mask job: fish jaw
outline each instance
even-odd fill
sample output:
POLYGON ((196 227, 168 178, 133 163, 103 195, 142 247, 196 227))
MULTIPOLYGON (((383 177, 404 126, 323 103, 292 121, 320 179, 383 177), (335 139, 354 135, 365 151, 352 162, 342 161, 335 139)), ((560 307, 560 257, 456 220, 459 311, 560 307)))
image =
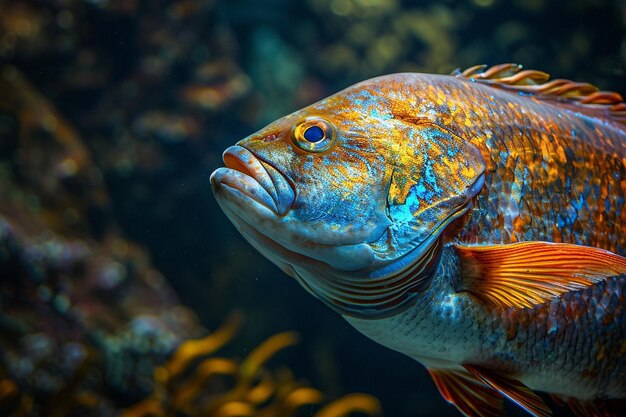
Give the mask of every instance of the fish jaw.
POLYGON ((293 215, 292 207, 296 200, 297 192, 288 179, 280 171, 258 157, 245 147, 235 145, 225 151, 223 157, 226 167, 216 169, 210 178, 212 188, 219 205, 234 225, 253 246, 290 275, 288 264, 295 263, 324 264, 343 271, 358 270, 370 266, 377 256, 366 242, 356 242, 352 244, 330 245, 317 242, 305 232, 299 219, 293 215))
POLYGON ((265 232, 271 235, 271 229, 277 230, 276 225, 282 222, 295 200, 295 190, 284 176, 272 166, 263 162, 247 149, 236 145, 228 148, 222 156, 226 167, 220 167, 211 174, 210 181, 213 192, 220 207, 244 238, 260 252, 283 270, 289 274, 289 265, 284 261, 285 256, 280 254, 280 246, 255 229, 260 225, 264 225, 265 232))
POLYGON ((264 208, 271 211, 275 216, 284 216, 289 210, 295 199, 295 190, 284 176, 271 165, 258 159, 252 152, 240 146, 231 146, 223 153, 223 159, 226 167, 217 169, 211 176, 210 180, 213 190, 219 201, 226 205, 240 206, 243 199, 251 199, 254 203, 248 207, 258 212, 264 208))
MULTIPOLYGON (((211 184, 219 205, 244 238, 256 249, 316 297, 340 313, 364 317, 379 316, 406 306, 411 293, 420 282, 413 283, 403 276, 386 276, 368 279, 368 274, 388 263, 388 259, 382 259, 369 243, 359 237, 352 243, 329 245, 316 241, 305 231, 293 208, 297 198, 297 192, 288 179, 272 166, 258 158, 253 152, 241 146, 233 146, 224 152, 224 162, 227 167, 217 169, 211 176, 211 184)), ((382 230, 374 230, 374 241, 380 240, 380 235, 385 235, 386 227, 382 230)), ((415 252, 422 251, 419 247, 415 252)))

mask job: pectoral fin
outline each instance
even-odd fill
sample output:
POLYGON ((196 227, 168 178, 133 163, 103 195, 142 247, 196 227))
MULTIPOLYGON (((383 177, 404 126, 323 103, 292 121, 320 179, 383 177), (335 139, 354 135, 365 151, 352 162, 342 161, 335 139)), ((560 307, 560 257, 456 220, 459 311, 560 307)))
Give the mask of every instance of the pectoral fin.
POLYGON ((459 291, 467 291, 490 305, 503 308, 516 307, 521 308, 543 303, 550 300, 554 297, 569 291, 582 289, 609 277, 626 274, 626 258, 605 250, 597 248, 571 244, 532 241, 512 244, 467 246, 463 245, 456 245, 456 250, 459 255, 462 281, 459 291))
POLYGON ((469 373, 462 371, 457 371, 433 369, 428 369, 429 372, 442 396, 450 403, 457 407, 457 409, 467 417, 505 417, 503 406, 503 397, 497 391, 481 380, 469 373))
POLYGON ((527 412, 536 417, 550 417, 552 413, 550 409, 540 397, 522 383, 496 372, 471 365, 464 365, 465 369, 471 374, 485 383, 527 411, 527 412))

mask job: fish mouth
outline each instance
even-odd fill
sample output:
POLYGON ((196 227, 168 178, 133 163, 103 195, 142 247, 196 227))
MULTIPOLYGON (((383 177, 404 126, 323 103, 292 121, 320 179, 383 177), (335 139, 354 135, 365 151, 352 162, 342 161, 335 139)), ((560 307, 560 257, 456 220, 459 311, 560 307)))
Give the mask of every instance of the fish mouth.
POLYGON ((216 195, 221 191, 233 193, 233 191, 242 194, 270 210, 279 216, 283 216, 289 212, 295 200, 295 189, 287 178, 270 164, 260 159, 249 150, 241 146, 236 145, 228 148, 223 155, 223 161, 226 167, 217 169, 210 177, 213 190, 216 195))

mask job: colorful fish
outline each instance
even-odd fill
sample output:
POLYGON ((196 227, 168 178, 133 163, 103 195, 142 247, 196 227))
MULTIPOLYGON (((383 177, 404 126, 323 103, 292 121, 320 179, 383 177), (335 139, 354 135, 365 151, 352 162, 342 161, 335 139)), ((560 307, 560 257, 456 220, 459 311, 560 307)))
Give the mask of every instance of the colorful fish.
POLYGON ((622 416, 626 415, 626 134, 626 107, 618 93, 600 91, 592 85, 557 79, 549 81, 549 75, 510 63, 492 67, 478 66, 449 76, 407 73, 382 76, 358 84, 278 120, 226 150, 223 157, 226 168, 216 169, 210 180, 218 203, 243 236, 259 251, 364 334, 386 346, 414 358, 427 367, 442 395, 468 417, 504 416, 503 399, 507 398, 535 416, 550 416, 552 411, 533 390, 547 392, 581 416, 622 416))

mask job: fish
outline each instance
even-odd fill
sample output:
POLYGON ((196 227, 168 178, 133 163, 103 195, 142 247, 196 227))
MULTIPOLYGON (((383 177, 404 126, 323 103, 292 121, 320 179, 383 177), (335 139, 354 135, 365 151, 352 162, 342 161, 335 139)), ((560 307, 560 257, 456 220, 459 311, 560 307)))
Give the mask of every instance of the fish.
POLYGON ((263 255, 366 336, 387 347, 411 357, 426 367, 441 395, 467 417, 504 416, 504 399, 539 417, 552 416, 552 409, 536 391, 548 393, 558 405, 568 405, 577 416, 625 416, 626 404, 626 106, 618 92, 603 91, 590 84, 563 79, 551 79, 547 73, 513 64, 479 65, 447 75, 412 73, 389 74, 366 80, 279 119, 225 150, 222 166, 209 177, 217 203, 244 238, 263 255))

